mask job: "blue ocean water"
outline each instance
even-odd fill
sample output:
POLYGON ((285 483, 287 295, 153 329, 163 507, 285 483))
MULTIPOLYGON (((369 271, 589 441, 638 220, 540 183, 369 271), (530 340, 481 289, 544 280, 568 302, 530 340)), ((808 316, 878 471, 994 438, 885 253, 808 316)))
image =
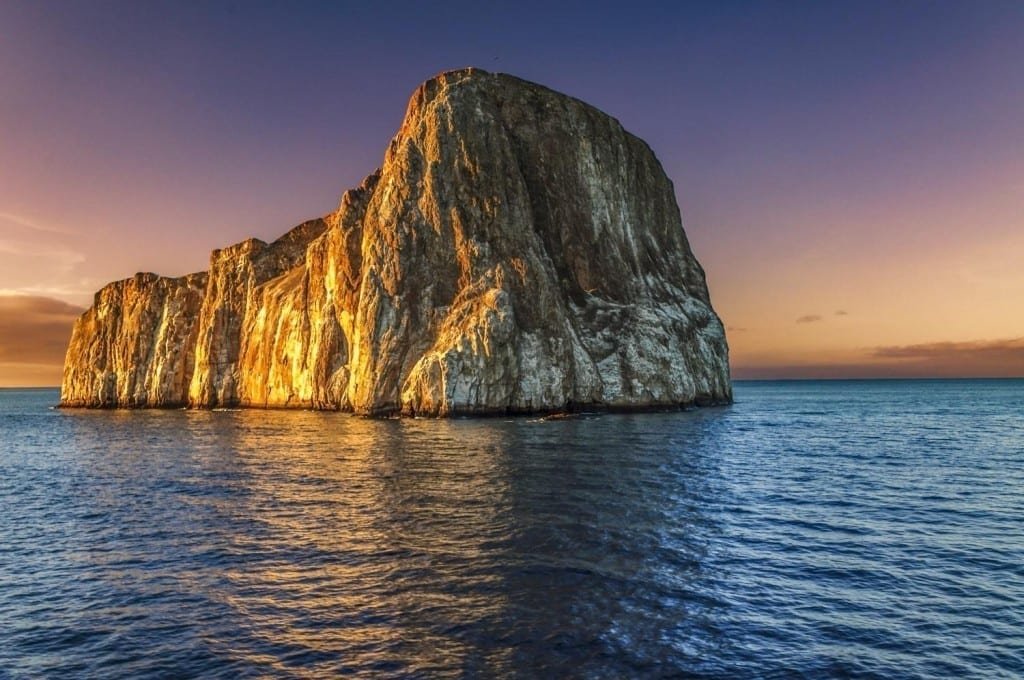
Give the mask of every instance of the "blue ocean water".
POLYGON ((950 381, 738 382, 734 406, 668 414, 609 415, 562 420, 366 420, 332 413, 239 411, 53 411, 56 391, 0 391, 0 677, 319 677, 358 673, 372 677, 1010 677, 1024 675, 1024 380, 950 381))

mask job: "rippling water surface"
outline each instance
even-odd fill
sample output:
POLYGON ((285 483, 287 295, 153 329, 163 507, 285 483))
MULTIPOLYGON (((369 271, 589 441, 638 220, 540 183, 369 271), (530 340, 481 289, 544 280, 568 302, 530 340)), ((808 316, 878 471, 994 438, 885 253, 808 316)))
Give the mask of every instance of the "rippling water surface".
POLYGON ((56 391, 0 391, 0 676, 323 677, 355 672, 375 677, 509 676, 600 677, 997 677, 1024 674, 1024 381, 738 382, 733 407, 668 414, 586 417, 570 420, 374 421, 318 412, 52 411, 56 391))

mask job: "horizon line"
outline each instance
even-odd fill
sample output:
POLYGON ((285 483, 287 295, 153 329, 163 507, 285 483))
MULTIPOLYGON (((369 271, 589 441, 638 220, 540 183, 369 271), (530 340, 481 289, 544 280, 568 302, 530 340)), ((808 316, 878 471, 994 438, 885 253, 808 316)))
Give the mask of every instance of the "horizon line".
MULTIPOLYGON (((730 381, 734 383, 755 382, 819 382, 823 381, 842 382, 887 381, 973 381, 984 380, 988 381, 1005 380, 1024 380, 1024 374, 1014 376, 926 376, 904 377, 895 376, 879 377, 786 377, 764 378, 735 378, 730 381)), ((61 385, 11 385, 9 386, 0 386, 0 390, 59 390, 61 385)))

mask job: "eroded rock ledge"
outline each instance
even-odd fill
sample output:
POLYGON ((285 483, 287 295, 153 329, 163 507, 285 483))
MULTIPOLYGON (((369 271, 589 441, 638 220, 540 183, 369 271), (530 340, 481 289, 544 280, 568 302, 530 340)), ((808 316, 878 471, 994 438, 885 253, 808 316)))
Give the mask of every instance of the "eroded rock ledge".
POLYGON ((368 415, 447 415, 558 411, 566 409, 640 409, 730 402, 731 398, 725 329, 711 307, 705 277, 686 240, 672 186, 652 151, 611 117, 575 99, 507 75, 466 69, 439 74, 414 92, 401 128, 388 147, 382 168, 344 196, 336 212, 298 226, 272 244, 252 239, 212 253, 210 271, 172 279, 145 273, 104 287, 74 328, 64 369, 61 404, 70 407, 287 407, 343 410, 368 415))

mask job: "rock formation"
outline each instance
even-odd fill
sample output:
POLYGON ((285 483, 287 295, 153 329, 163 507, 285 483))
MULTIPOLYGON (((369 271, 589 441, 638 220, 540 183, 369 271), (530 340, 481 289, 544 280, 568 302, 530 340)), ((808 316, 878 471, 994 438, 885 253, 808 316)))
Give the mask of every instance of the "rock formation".
POLYGON ((209 272, 172 279, 145 273, 104 287, 74 328, 64 370, 62 405, 87 407, 242 406, 335 409, 370 415, 433 415, 538 412, 585 408, 640 409, 729 402, 731 394, 725 333, 711 306, 703 272, 687 244, 672 186, 650 148, 609 116, 577 100, 510 76, 469 69, 443 73, 420 86, 411 99, 403 124, 387 150, 382 168, 344 196, 336 212, 300 225, 270 245, 254 239, 212 253, 209 272))

